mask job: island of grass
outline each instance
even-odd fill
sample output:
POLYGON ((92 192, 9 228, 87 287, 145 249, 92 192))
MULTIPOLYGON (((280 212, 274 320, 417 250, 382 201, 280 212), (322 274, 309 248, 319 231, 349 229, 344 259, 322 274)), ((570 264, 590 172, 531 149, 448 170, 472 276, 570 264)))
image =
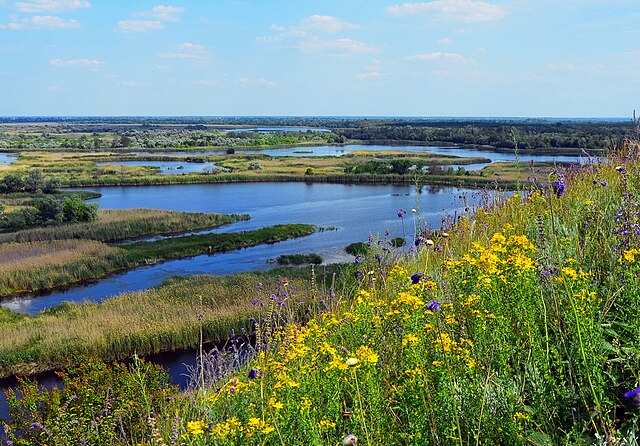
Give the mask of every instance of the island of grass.
POLYGON ((127 209, 125 210, 98 210, 96 219, 90 222, 82 222, 32 228, 6 233, 0 233, 0 242, 26 242, 52 240, 77 239, 87 239, 105 242, 113 242, 153 235, 162 235, 177 234, 190 231, 211 229, 238 221, 250 219, 249 215, 170 211, 154 209, 127 209))
POLYGON ((315 253, 309 253, 307 254, 298 254, 282 255, 277 258, 276 261, 279 265, 298 265, 313 264, 318 265, 322 263, 323 259, 319 254, 315 253))
POLYGON ((228 251, 265 243, 274 243, 289 239, 307 236, 315 231, 315 226, 303 224, 286 224, 262 228, 256 230, 233 233, 216 233, 182 236, 147 242, 138 242, 118 247, 110 246, 98 241, 90 240, 49 240, 33 242, 0 244, 0 296, 8 296, 13 294, 51 289, 105 276, 110 273, 166 260, 228 251))

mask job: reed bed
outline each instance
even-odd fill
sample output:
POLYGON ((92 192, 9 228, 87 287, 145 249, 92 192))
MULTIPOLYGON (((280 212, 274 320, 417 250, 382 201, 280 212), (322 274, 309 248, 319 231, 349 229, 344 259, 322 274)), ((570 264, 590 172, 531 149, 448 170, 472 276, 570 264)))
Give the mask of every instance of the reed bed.
POLYGON ((26 242, 50 240, 79 239, 86 239, 110 242, 136 238, 148 235, 165 234, 171 234, 195 230, 212 228, 250 218, 248 215, 228 215, 209 213, 181 212, 152 209, 128 209, 124 210, 102 210, 98 212, 98 216, 95 221, 36 228, 0 234, 0 243, 13 242, 26 242))
POLYGON ((100 242, 87 240, 60 240, 54 241, 19 243, 10 243, 0 244, 0 296, 5 296, 19 292, 50 288, 89 279, 115 269, 124 267, 129 264, 126 253, 120 249, 108 246, 100 242))
MULTIPOLYGON (((252 296, 257 298, 263 289, 274 289, 282 282, 278 277, 261 274, 241 274, 235 276, 216 278, 209 276, 198 276, 173 282, 161 288, 121 295, 101 303, 65 304, 38 317, 29 317, 0 319, 0 376, 27 374, 72 365, 77 355, 93 355, 109 360, 132 357, 135 353, 140 355, 196 347, 200 340, 200 318, 202 322, 204 341, 220 341, 226 339, 234 329, 239 332, 244 328, 250 330, 252 326, 250 319, 259 317, 262 308, 258 305, 252 305, 252 296)), ((292 290, 290 304, 294 308, 301 302, 309 302, 315 291, 308 280, 292 279, 287 287, 292 290)))

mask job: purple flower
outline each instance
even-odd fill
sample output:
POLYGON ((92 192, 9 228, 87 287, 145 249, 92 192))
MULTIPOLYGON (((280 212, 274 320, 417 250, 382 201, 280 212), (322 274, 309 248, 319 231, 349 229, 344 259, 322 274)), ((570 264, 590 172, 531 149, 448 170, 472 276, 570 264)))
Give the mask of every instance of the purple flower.
POLYGON ((640 387, 638 387, 625 393, 624 396, 626 398, 638 398, 640 395, 640 387))
POLYGON ((400 209, 397 214, 399 218, 403 218, 406 213, 406 211, 402 209, 400 209))
POLYGON ((426 309, 432 312, 436 312, 439 311, 441 304, 439 300, 432 300, 427 304, 426 309))
POLYGON ((554 181, 552 184, 553 193, 558 197, 559 197, 563 196, 566 190, 566 186, 565 182, 561 179, 560 180, 554 181))
POLYGON ((608 181, 602 181, 601 184, 603 187, 606 187, 608 183, 606 182, 608 181))
POLYGON ((423 276, 423 274, 417 272, 411 275, 411 280, 412 284, 416 284, 420 282, 422 280, 423 276))

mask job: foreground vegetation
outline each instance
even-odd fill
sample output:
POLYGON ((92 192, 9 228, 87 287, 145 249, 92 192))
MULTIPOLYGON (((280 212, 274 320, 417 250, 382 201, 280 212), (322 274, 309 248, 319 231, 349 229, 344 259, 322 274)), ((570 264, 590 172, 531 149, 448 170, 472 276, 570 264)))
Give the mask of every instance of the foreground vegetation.
POLYGON ((7 296, 22 292, 45 290, 98 278, 117 271, 166 260, 193 256, 201 254, 212 254, 265 243, 271 243, 309 235, 315 231, 314 225, 290 224, 273 226, 255 230, 235 233, 216 233, 184 236, 147 242, 138 242, 118 247, 109 246, 101 242, 86 240, 61 240, 0 244, 0 296, 7 296))

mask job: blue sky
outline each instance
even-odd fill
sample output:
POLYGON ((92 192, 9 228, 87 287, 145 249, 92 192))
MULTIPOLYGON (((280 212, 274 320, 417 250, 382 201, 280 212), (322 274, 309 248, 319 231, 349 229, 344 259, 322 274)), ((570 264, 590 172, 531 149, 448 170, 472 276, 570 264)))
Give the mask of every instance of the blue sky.
POLYGON ((640 109, 640 0, 437 0, 418 2, 370 0, 241 0, 187 1, 0 0, 0 115, 298 115, 630 117, 635 107, 640 109))

